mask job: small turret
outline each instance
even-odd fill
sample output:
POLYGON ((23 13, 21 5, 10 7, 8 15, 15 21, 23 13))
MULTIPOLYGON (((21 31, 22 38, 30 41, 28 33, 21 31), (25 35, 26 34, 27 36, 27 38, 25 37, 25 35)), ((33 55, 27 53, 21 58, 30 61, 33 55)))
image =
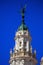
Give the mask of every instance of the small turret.
POLYGON ((41 59, 40 65, 43 65, 43 56, 41 59))

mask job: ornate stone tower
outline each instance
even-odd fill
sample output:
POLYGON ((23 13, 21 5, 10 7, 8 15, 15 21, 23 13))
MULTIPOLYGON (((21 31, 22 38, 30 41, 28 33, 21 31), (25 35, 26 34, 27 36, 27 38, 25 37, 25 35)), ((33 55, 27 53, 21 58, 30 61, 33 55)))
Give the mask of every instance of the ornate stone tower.
POLYGON ((25 8, 23 8, 22 11, 22 22, 16 33, 15 38, 15 46, 12 53, 12 48, 10 51, 10 62, 9 60, 10 65, 36 65, 37 64, 36 55, 36 50, 34 50, 33 54, 32 51, 32 47, 30 43, 31 41, 31 37, 29 33, 28 29, 24 22, 24 16, 25 8))

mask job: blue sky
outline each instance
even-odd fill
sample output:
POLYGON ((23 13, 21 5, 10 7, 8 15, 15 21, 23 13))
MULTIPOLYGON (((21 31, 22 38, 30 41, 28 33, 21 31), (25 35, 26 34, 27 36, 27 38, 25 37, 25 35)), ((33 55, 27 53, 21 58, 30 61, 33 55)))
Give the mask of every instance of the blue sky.
POLYGON ((31 45, 33 46, 33 50, 36 49, 37 53, 36 57, 38 61, 38 65, 40 64, 40 59, 43 55, 43 0, 0 0, 0 65, 9 65, 9 59, 10 55, 9 52, 11 47, 13 49, 15 43, 14 39, 15 35, 16 32, 18 27, 19 27, 21 23, 21 18, 22 20, 21 16, 21 12, 20 11, 23 6, 24 8, 25 3, 27 6, 26 7, 25 18, 25 22, 27 26, 29 31, 30 31, 30 34, 32 38, 31 45))

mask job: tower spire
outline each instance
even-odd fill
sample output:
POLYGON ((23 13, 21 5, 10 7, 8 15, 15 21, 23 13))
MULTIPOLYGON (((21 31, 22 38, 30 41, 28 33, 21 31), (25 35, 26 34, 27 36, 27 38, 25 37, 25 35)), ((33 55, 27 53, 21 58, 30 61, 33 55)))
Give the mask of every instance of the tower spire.
POLYGON ((25 26, 24 17, 26 5, 22 8, 21 12, 22 18, 22 23, 20 27, 19 26, 18 31, 23 30, 28 30, 26 24, 25 26))
POLYGON ((24 18, 25 8, 27 7, 24 6, 22 10, 22 23, 24 23, 24 18))

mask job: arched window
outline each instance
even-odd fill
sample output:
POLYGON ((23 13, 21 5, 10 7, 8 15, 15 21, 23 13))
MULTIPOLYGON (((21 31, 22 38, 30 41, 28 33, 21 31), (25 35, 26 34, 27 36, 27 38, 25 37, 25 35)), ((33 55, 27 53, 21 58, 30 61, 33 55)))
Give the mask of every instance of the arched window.
POLYGON ((21 43, 20 41, 20 45, 21 47, 21 43))
POLYGON ((20 50, 21 52, 21 49, 20 50))
POLYGON ((26 53, 26 40, 24 43, 24 50, 26 53))
POLYGON ((23 33, 26 34, 26 32, 23 33))
POLYGON ((24 46, 26 46, 26 42, 24 42, 24 46))

